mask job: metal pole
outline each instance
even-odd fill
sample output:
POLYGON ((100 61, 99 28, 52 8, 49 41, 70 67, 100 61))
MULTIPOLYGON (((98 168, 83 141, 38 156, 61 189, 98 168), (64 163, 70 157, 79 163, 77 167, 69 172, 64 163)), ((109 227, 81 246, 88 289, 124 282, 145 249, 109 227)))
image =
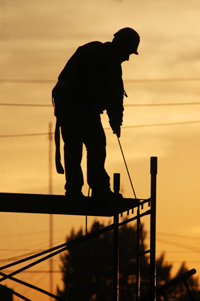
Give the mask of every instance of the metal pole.
MULTIPOLYGON (((118 234, 119 226, 119 215, 117 212, 114 216, 114 250, 113 259, 114 257, 113 266, 113 301, 118 301, 119 299, 119 232, 118 234)), ((114 193, 118 194, 120 189, 120 174, 114 174, 114 193)))
POLYGON ((140 231, 140 209, 138 205, 137 212, 137 233, 136 250, 136 301, 138 301, 140 297, 140 231))
POLYGON ((152 301, 156 300, 156 289, 155 291, 156 285, 156 186, 157 166, 157 157, 151 157, 151 171, 150 169, 151 175, 151 205, 150 226, 150 301, 152 301))
MULTIPOLYGON (((52 134, 52 125, 53 124, 49 123, 49 193, 51 196, 52 192, 52 143, 53 139, 52 134)), ((53 258, 52 256, 49 260, 49 288, 51 293, 53 293, 53 258)), ((53 246, 53 216, 51 213, 49 216, 49 248, 51 249, 53 246)), ((52 300, 51 296, 50 298, 50 301, 52 300)))

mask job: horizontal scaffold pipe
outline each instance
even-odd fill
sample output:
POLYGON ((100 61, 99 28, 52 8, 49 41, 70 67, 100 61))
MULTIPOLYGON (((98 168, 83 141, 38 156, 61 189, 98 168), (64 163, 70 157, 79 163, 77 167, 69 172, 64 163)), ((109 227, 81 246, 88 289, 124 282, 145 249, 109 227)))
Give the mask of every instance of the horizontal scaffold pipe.
MULTIPOLYGON (((13 276, 17 274, 42 262, 72 247, 77 245, 94 237, 102 234, 113 229, 114 227, 114 225, 112 224, 92 233, 90 233, 86 235, 72 241, 62 244, 65 246, 54 252, 40 259, 13 272, 8 275, 4 276, 1 279, 0 277, 0 282, 4 281, 5 280, 11 276, 13 276)), ((37 254, 32 256, 32 260, 34 256, 35 258, 40 255, 37 254)), ((46 253, 51 252, 50 250, 47 250, 46 253)), ((12 264, 15 265, 15 263, 12 264)))
MULTIPOLYGON (((1 282, 5 280, 11 276, 13 276, 46 260, 52 257, 57 255, 62 252, 83 242, 105 233, 109 231, 114 229, 114 224, 112 224, 99 230, 88 234, 69 242, 67 242, 58 246, 39 253, 26 258, 10 264, 0 267, 0 270, 10 267, 15 265, 35 258, 50 252, 52 253, 42 258, 11 273, 0 278, 0 282, 1 282), (56 251, 54 252, 51 251, 56 251)), ((120 225, 117 226, 122 226, 132 221, 137 219, 137 216, 133 217, 118 224, 120 225)), ((139 215, 141 216, 140 217, 150 214, 151 210, 149 210, 139 215)))
POLYGON ((31 300, 24 296, 11 289, 7 287, 2 285, 1 288, 2 289, 8 292, 8 291, 12 294, 18 297, 23 300, 27 301, 31 301, 31 300))
POLYGON ((172 279, 172 280, 161 286, 156 289, 157 293, 161 293, 173 286, 174 286, 185 280, 189 277, 195 274, 196 273, 196 269, 192 269, 188 271, 183 274, 176 277, 172 279))
MULTIPOLYGON (((16 278, 8 275, 4 273, 0 272, 0 275, 3 276, 8 276, 8 280, 9 279, 15 282, 16 282, 25 286, 33 289, 38 291, 55 299, 61 301, 65 301, 64 299, 57 296, 45 290, 31 284, 16 278)), ((23 297, 25 301, 26 300, 30 300, 26 298, 27 297, 22 296, 17 293, 15 294, 20 297, 22 298, 23 297)), ((11 292, 13 292, 12 289, 11 292)))

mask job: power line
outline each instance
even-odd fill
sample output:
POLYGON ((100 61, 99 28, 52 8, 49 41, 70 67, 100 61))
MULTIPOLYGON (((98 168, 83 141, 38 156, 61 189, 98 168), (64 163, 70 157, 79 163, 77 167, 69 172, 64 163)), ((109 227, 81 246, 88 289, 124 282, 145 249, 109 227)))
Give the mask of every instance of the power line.
MULTIPOLYGON (((200 123, 200 120, 196 121, 192 121, 178 122, 168 123, 152 124, 140 125, 122 126, 123 129, 137 128, 144 127, 148 127, 163 126, 178 125, 191 124, 200 123)), ((50 133, 32 133, 30 134, 22 134, 4 135, 0 135, 0 138, 8 138, 17 137, 21 137, 38 136, 47 135, 50 133)), ((111 130, 111 128, 105 128, 105 130, 111 130)), ((51 134, 53 134, 52 132, 51 134)))
POLYGON ((27 107, 54 107, 50 104, 29 104, 25 103, 27 104, 19 103, 0 103, 0 106, 12 106, 27 107))
POLYGON ((18 134, 4 135, 0 135, 0 138, 7 138, 22 137, 37 136, 42 136, 50 134, 48 133, 31 133, 29 134, 18 134))
MULTIPOLYGON (((154 106, 173 106, 196 105, 200 105, 200 102, 182 102, 178 103, 160 103, 142 104, 124 104, 124 106, 131 107, 137 107, 154 106)), ((52 107, 52 104, 36 104, 12 103, 0 103, 0 106, 8 106, 25 107, 52 107)))
POLYGON ((22 254, 17 256, 6 258, 0 260, 0 262, 11 261, 15 260, 15 261, 25 257, 26 256, 34 255, 37 254, 35 250, 34 252, 30 252, 25 254, 22 254))
POLYGON ((186 121, 180 122, 164 123, 152 124, 136 125, 126 126, 122 126, 123 129, 135 128, 146 127, 150 127, 163 126, 182 125, 187 124, 191 124, 200 123, 200 120, 196 121, 186 121))
MULTIPOLYGON (((123 129, 137 128, 146 127, 166 126, 184 125, 189 124, 193 124, 200 123, 200 120, 196 120, 198 121, 186 121, 180 122, 164 123, 152 124, 136 125, 126 126, 122 126, 123 129)), ((49 133, 31 133, 29 134, 22 134, 4 135, 0 135, 0 138, 6 138, 23 137, 36 136, 40 136, 49 135, 49 133)), ((105 128, 105 130, 111 130, 111 128, 105 128)), ((53 134, 55 133, 50 133, 53 134)))
POLYGON ((157 232, 157 235, 168 236, 179 238, 188 239, 194 239, 199 240, 200 238, 200 237, 194 236, 193 236, 189 235, 191 236, 178 234, 171 233, 161 232, 157 232))
POLYGON ((129 81, 130 83, 135 82, 139 83, 146 82, 178 82, 195 81, 200 81, 200 78, 154 78, 150 79, 151 78, 147 79, 129 79, 123 80, 128 83, 129 81))
POLYGON ((200 105, 200 102, 192 102, 188 103, 185 102, 181 103, 161 103, 145 104, 124 104, 124 106, 131 107, 131 106, 136 107, 142 106, 140 107, 147 106, 177 106, 192 105, 200 105))
POLYGON ((0 83, 18 83, 29 84, 27 83, 36 84, 34 83, 39 84, 37 83, 43 84, 56 83, 56 80, 52 80, 36 79, 0 79, 0 83))
POLYGON ((200 253, 200 248, 195 246, 191 246, 191 244, 187 245, 189 244, 187 244, 176 242, 172 242, 168 240, 157 238, 157 241, 161 243, 174 246, 186 249, 195 253, 200 253))
MULTIPOLYGON (((48 270, 31 270, 33 271, 30 270, 28 271, 23 271, 23 273, 27 273, 31 274, 32 273, 36 274, 45 273, 49 273, 51 272, 48 270)), ((61 271, 59 270, 52 270, 54 271, 50 271, 53 273, 61 273, 61 271)), ((8 270, 5 272, 10 273, 12 273, 16 271, 14 270, 8 270)))
MULTIPOLYGON (((196 81, 200 81, 200 78, 145 78, 141 79, 124 79, 124 82, 130 83, 137 82, 135 83, 152 82, 177 82, 196 81)), ((53 80, 49 79, 50 80, 42 79, 0 79, 0 83, 24 83, 22 84, 31 83, 35 84, 39 83, 43 84, 56 83, 56 80, 58 79, 53 80)))

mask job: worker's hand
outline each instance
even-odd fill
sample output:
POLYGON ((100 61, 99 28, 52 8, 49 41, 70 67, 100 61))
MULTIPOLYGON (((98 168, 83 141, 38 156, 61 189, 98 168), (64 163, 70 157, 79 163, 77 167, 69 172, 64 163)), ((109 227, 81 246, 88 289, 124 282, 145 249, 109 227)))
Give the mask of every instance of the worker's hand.
POLYGON ((121 129, 122 128, 118 127, 114 129, 113 128, 113 133, 117 135, 118 138, 120 138, 121 133, 121 129))
POLYGON ((110 125, 112 129, 114 134, 116 134, 118 138, 119 138, 121 134, 121 130, 122 120, 121 118, 113 118, 116 117, 115 115, 111 120, 111 118, 109 119, 110 125))

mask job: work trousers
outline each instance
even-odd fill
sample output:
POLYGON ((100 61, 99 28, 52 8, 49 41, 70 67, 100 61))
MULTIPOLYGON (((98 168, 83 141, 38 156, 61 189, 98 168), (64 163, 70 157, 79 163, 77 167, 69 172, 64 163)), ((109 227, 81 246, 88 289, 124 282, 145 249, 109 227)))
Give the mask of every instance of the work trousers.
POLYGON ((81 165, 83 143, 85 144, 87 152, 87 181, 89 186, 93 191, 98 192, 107 191, 110 187, 110 179, 104 167, 106 155, 106 137, 101 123, 100 114, 96 114, 88 113, 86 114, 79 112, 75 111, 62 118, 61 125, 61 130, 64 143, 65 174, 66 178, 66 186, 65 184, 66 191, 74 193, 81 191, 82 187, 84 183, 81 165))

